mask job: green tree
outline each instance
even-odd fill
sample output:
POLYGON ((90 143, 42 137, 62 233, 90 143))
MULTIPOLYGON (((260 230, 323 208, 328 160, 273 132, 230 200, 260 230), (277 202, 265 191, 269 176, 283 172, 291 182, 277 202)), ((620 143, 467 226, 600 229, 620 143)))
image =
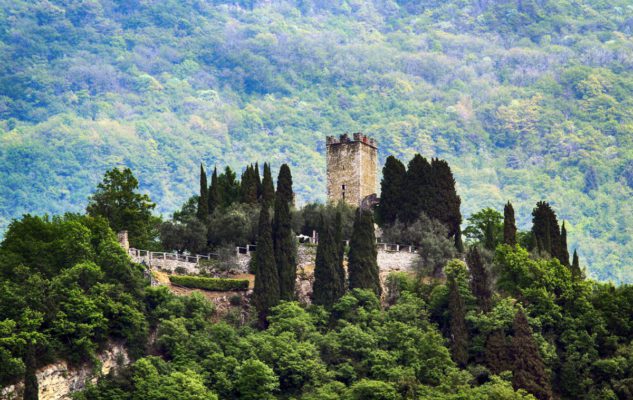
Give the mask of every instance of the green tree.
POLYGON ((508 201, 504 206, 503 229, 503 243, 514 247, 517 243, 517 229, 515 220, 514 209, 511 203, 508 201))
POLYGON ((354 223, 353 233, 350 242, 350 246, 348 266, 349 284, 350 290, 355 289, 370 289, 379 297, 382 292, 379 275, 379 269, 377 263, 377 253, 373 217, 371 212, 366 210, 358 209, 354 223))
POLYGON ((567 233, 565 225, 565 221, 563 221, 561 228, 561 249, 560 258, 561 264, 566 265, 564 266, 570 267, 570 260, 567 242, 567 233))
POLYGON ((462 220, 462 216, 460 210, 461 200, 456 191, 455 186, 455 180, 449 165, 445 160, 437 159, 431 160, 431 189, 429 195, 429 203, 426 211, 430 218, 435 219, 441 222, 447 227, 449 237, 454 237, 458 234, 462 220))
POLYGON ((494 250, 495 246, 500 243, 503 236, 503 217, 498 211, 491 208, 485 208, 467 217, 468 225, 464 230, 464 233, 469 242, 485 244, 487 248, 490 247, 494 250))
POLYGON ((272 400, 276 398, 273 393, 277 391, 279 386, 278 378, 270 367, 258 360, 254 359, 247 359, 237 368, 237 383, 236 388, 239 394, 239 399, 250 400, 272 400))
POLYGON ((116 232, 128 230, 130 246, 138 248, 149 248, 153 247, 155 239, 158 235, 157 229, 159 220, 151 215, 155 205, 147 195, 137 193, 138 187, 138 182, 129 168, 121 169, 116 168, 106 172, 103 181, 99 183, 96 192, 90 197, 86 212, 91 216, 102 216, 108 221, 110 228, 116 232))
POLYGON ((218 186, 220 195, 219 196, 222 202, 222 207, 227 207, 233 203, 238 202, 239 198, 239 192, 240 184, 236 179, 236 175, 234 171, 228 166, 226 166, 224 172, 218 176, 218 186))
POLYGON ((546 252, 550 255, 560 260, 563 258, 562 244, 561 239, 561 233, 556 214, 548 203, 543 201, 538 202, 532 213, 533 219, 533 225, 532 229, 535 239, 541 250, 546 252))
POLYGON ((217 171, 217 168, 214 168, 211 180, 211 183, 208 192, 208 210, 209 214, 213 214, 216 209, 221 206, 222 200, 220 194, 220 190, 217 171))
POLYGON ((489 370, 494 374, 499 374, 503 371, 510 370, 512 369, 511 357, 509 353, 509 345, 503 329, 496 329, 488 335, 485 346, 485 363, 489 370))
POLYGON ((245 169, 241 177, 240 196, 241 202, 249 204, 253 204, 257 203, 258 199, 258 193, 260 184, 259 179, 259 173, 255 171, 255 167, 252 165, 248 165, 245 169))
POLYGON ((464 300, 461 295, 455 276, 451 276, 448 281, 449 293, 449 302, 448 306, 450 317, 451 349, 453 360, 460 366, 466 366, 468 359, 468 332, 465 319, 466 311, 464 300))
POLYGON ((406 169, 403 163, 393 156, 388 156, 382 171, 383 173, 381 184, 380 204, 378 208, 378 214, 380 223, 384 225, 393 224, 396 220, 401 209, 404 199, 404 186, 406 174, 406 169))
POLYGON ((336 271, 339 284, 343 289, 343 294, 347 288, 346 279, 346 273, 344 268, 345 248, 345 242, 343 238, 343 229, 342 214, 340 210, 337 210, 335 214, 334 225, 334 242, 336 246, 337 250, 337 259, 338 263, 336 271))
POLYGON ((472 292, 476 299, 480 308, 484 312, 489 312, 492 306, 492 296, 490 275, 486 267, 483 259, 477 247, 473 246, 466 255, 466 260, 471 276, 471 286, 472 292))
POLYGON ((280 289, 280 295, 282 300, 291 300, 294 298, 296 277, 296 239, 292 230, 292 219, 290 209, 293 200, 292 179, 290 169, 287 164, 283 164, 280 169, 277 184, 277 189, 275 197, 273 228, 273 232, 274 254, 278 272, 280 289))
POLYGON ((198 220, 204 223, 207 219, 209 212, 209 189, 207 185, 207 178, 206 173, 202 164, 200 166, 200 182, 197 212, 197 216, 198 220))
POLYGON ((262 188, 262 193, 261 198, 263 203, 273 205, 275 196, 275 190, 270 167, 269 163, 264 163, 263 171, 262 188))
POLYGON ((573 256, 573 260, 571 266, 572 275, 577 279, 582 277, 582 272, 579 265, 579 258, 577 252, 577 250, 574 250, 573 256))
POLYGON ((322 219, 321 227, 319 231, 319 242, 317 248, 315 263, 312 300, 314 304, 322 305, 329 308, 343 295, 345 289, 340 278, 339 248, 337 245, 331 224, 322 219))
POLYGON ((267 327, 267 318, 270 308, 278 304, 280 297, 280 289, 278 273, 275 262, 272 237, 272 231, 269 214, 268 207, 263 206, 260 212, 257 245, 257 250, 255 256, 255 281, 253 295, 253 302, 258 314, 258 321, 261 328, 267 327))
POLYGON ((429 196, 431 184, 430 180, 431 172, 431 166, 427 160, 419 154, 416 154, 410 161, 408 165, 404 186, 406 195, 402 204, 400 215, 403 223, 410 223, 414 221, 419 217, 421 213, 427 211, 427 200, 429 196))
POLYGON ((523 389, 532 394, 540 400, 547 400, 552 398, 552 394, 550 385, 550 381, 537 345, 532 335, 532 331, 528 323, 528 321, 523 311, 519 310, 516 315, 513 325, 514 334, 511 344, 511 350, 514 360, 512 369, 513 373, 513 377, 512 382, 515 389, 523 389))

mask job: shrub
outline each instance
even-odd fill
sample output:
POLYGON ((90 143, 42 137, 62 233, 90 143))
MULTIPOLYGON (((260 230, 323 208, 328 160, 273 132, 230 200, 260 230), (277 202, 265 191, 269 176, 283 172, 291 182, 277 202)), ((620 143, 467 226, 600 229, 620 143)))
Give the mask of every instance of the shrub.
POLYGON ((249 281, 245 279, 210 278, 194 276, 177 276, 173 275, 169 277, 171 283, 190 288, 197 288, 215 291, 220 291, 247 290, 249 285, 249 281))

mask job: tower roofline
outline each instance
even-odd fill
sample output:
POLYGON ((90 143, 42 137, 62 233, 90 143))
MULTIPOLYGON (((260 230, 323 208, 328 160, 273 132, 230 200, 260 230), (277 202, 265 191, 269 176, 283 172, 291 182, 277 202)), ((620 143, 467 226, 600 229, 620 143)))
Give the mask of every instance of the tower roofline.
POLYGON ((348 133, 341 134, 339 137, 333 136, 326 136, 326 145, 334 145, 359 142, 369 146, 373 148, 377 149, 377 141, 374 139, 360 132, 355 132, 357 133, 353 133, 351 139, 348 133))

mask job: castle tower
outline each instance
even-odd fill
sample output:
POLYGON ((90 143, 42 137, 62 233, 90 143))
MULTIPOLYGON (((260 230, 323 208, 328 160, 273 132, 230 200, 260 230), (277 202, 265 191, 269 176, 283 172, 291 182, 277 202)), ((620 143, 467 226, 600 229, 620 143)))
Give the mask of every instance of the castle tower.
POLYGON ((375 140, 361 133, 354 133, 351 139, 346 133, 338 138, 331 136, 326 137, 327 169, 327 187, 328 201, 337 202, 341 199, 354 206, 360 206, 363 199, 377 192, 377 144, 375 140))

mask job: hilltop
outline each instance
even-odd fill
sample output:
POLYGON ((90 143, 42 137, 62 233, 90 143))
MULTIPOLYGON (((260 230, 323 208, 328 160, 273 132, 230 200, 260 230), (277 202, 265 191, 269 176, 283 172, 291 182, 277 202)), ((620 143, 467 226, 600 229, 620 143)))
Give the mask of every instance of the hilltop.
POLYGON ((633 272, 625 269, 633 255, 633 117, 630 111, 633 99, 633 8, 628 1, 481 1, 474 5, 451 0, 438 4, 410 1, 275 2, 173 1, 154 2, 106 0, 87 2, 2 0, 0 10, 0 158, 0 223, 6 226, 10 219, 27 212, 57 214, 66 211, 81 211, 105 170, 117 165, 129 166, 166 216, 196 191, 198 164, 238 167, 257 160, 269 160, 275 170, 285 161, 292 165, 299 201, 325 200, 325 135, 362 130, 379 140, 381 162, 390 154, 409 160, 415 152, 447 159, 453 167, 465 217, 487 205, 499 209, 510 198, 515 204, 520 228, 529 228, 531 211, 537 200, 550 200, 568 226, 570 248, 578 247, 592 277, 633 282, 633 272))

